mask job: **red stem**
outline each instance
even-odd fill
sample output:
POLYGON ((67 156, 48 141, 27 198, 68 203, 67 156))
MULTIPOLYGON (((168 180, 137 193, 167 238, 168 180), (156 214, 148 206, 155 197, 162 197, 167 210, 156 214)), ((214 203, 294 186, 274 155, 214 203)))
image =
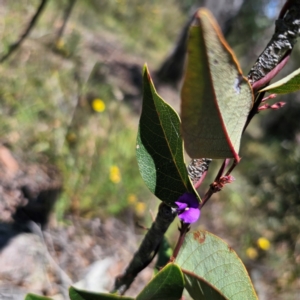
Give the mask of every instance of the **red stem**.
POLYGON ((185 223, 181 222, 181 228, 179 229, 180 233, 180 235, 172 255, 170 259, 170 262, 173 262, 177 257, 180 249, 184 241, 186 233, 188 232, 190 228, 190 224, 185 223))
POLYGON ((225 175, 225 176, 229 176, 230 174, 238 164, 240 160, 240 157, 239 160, 234 159, 233 163, 230 168, 225 175))
POLYGON ((200 211, 205 204, 215 192, 213 188, 211 186, 208 191, 206 193, 202 199, 202 201, 199 206, 200 211))
POLYGON ((293 0, 287 0, 283 7, 282 8, 279 14, 279 18, 278 16, 279 19, 283 19, 284 16, 287 11, 292 4, 293 0))

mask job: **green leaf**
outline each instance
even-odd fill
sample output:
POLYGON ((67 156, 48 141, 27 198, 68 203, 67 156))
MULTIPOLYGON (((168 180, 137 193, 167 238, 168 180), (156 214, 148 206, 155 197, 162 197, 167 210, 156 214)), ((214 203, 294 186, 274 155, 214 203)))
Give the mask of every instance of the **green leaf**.
POLYGON ((248 115, 253 103, 253 96, 252 89, 247 79, 243 76, 239 65, 232 51, 226 42, 216 22, 211 14, 206 9, 200 9, 196 15, 194 24, 190 28, 188 44, 188 59, 185 77, 181 95, 182 101, 181 105, 182 133, 184 140, 186 150, 190 157, 195 158, 201 158, 205 157, 216 158, 239 158, 238 154, 240 146, 241 135, 248 115))
POLYGON ((186 192, 195 193, 198 199, 200 198, 192 185, 189 178, 184 160, 183 151, 183 144, 180 132, 180 120, 178 115, 157 93, 155 89, 146 65, 143 71, 143 103, 137 139, 136 154, 140 172, 145 183, 152 193, 156 195, 159 199, 172 206, 179 197, 186 192))
POLYGON ((129 297, 125 297, 111 294, 101 293, 97 293, 81 290, 77 289, 73 287, 70 287, 69 290, 69 295, 71 300, 134 300, 133 298, 129 297))
POLYGON ((300 68, 295 71, 289 75, 278 81, 274 83, 259 91, 260 92, 264 92, 266 91, 270 93, 283 94, 295 92, 300 90, 300 68))
POLYGON ((52 300, 52 298, 50 298, 43 296, 32 294, 30 293, 26 295, 25 300, 52 300))
POLYGON ((243 264, 235 252, 224 241, 212 234, 206 231, 201 230, 188 233, 175 262, 182 268, 186 282, 186 288, 191 295, 198 295, 196 299, 224 299, 237 300, 244 299, 251 300, 258 299, 248 274, 243 264), (215 298, 210 297, 210 293, 214 290, 215 298), (207 285, 212 287, 209 292, 207 285), (223 298, 218 296, 218 292, 223 298))
POLYGON ((191 297, 196 300, 229 300, 216 289, 212 286, 206 281, 202 278, 197 276, 194 274, 190 274, 186 271, 184 271, 185 283, 185 287, 188 291, 191 297))
POLYGON ((165 267, 154 277, 137 297, 136 300, 177 300, 181 298, 184 286, 184 282, 183 275, 180 269, 176 264, 170 263, 165 267))

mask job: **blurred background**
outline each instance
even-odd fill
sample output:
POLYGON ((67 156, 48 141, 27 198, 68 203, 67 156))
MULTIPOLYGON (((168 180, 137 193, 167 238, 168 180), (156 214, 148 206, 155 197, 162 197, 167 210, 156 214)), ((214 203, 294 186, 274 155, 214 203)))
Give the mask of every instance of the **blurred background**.
MULTIPOLYGON (((170 0, 161 1, 115 0, 14 1, 2 0, 0 6, 0 176, 0 248, 0 295, 13 294, 16 299, 28 291, 66 300, 66 289, 71 282, 80 282, 82 288, 98 290, 110 289, 114 276, 122 272, 145 232, 136 223, 148 227, 159 203, 146 188, 139 173, 135 155, 135 142, 142 99, 141 72, 143 64, 147 62, 158 91, 164 99, 178 109, 184 54, 182 44, 193 13, 201 6, 209 8, 217 19, 228 42, 238 58, 246 75, 273 34, 275 21, 285 1, 281 0, 190 0, 186 1, 170 0), (105 284, 98 280, 104 273, 107 278, 105 284), (88 278, 97 278, 96 288, 88 278), (29 27, 20 44, 15 44, 29 27), (36 223, 42 224, 44 231, 40 230, 36 223)), ((298 299, 300 290, 300 93, 277 97, 276 101, 286 101, 286 105, 278 111, 263 111, 254 118, 242 139, 241 162, 233 174, 236 181, 214 196, 204 208, 200 220, 194 227, 208 230, 226 240, 242 259, 249 272, 261 299, 298 299)), ((300 47, 296 44, 289 62, 277 79, 300 67, 300 47)), ((140 275, 129 294, 136 295, 152 274, 151 270, 140 275)), ((219 162, 214 162, 201 191, 202 195, 216 174, 219 162)), ((167 233, 172 245, 177 239, 177 223, 167 233)))

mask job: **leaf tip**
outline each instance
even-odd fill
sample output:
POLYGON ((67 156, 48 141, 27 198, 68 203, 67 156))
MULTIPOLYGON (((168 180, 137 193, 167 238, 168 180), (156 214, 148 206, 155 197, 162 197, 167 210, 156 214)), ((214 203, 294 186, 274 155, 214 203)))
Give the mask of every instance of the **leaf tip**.
POLYGON ((147 78, 148 82, 152 82, 153 83, 148 67, 147 63, 145 63, 143 67, 143 77, 146 78, 147 78))
POLYGON ((148 68, 148 67, 147 63, 144 63, 143 68, 143 76, 145 73, 149 73, 148 68))
POLYGON ((204 8, 200 8, 197 12, 198 13, 196 13, 199 18, 203 17, 201 16, 206 16, 210 18, 212 17, 212 15, 210 11, 208 9, 204 8))

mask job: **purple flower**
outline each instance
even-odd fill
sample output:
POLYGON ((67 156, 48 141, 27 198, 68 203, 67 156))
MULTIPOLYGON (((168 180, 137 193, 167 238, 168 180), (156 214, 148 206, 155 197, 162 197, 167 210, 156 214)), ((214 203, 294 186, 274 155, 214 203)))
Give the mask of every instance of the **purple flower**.
POLYGON ((186 192, 181 196, 178 199, 175 203, 178 207, 177 209, 178 213, 178 218, 185 223, 193 223, 197 221, 200 216, 199 202, 198 201, 195 195, 195 194, 186 192))

